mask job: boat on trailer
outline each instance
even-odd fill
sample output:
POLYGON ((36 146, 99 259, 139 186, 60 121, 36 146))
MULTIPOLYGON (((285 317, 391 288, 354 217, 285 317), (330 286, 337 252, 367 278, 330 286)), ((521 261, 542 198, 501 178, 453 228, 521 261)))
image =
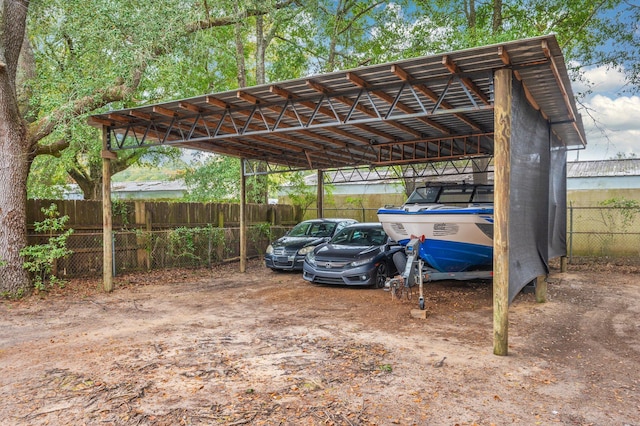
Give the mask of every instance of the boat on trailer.
POLYGON ((491 269, 493 259, 493 186, 484 184, 432 184, 417 188, 401 207, 385 207, 378 210, 377 215, 386 233, 399 244, 406 245, 411 239, 420 239, 418 255, 431 267, 440 272, 460 272, 479 269, 491 269))

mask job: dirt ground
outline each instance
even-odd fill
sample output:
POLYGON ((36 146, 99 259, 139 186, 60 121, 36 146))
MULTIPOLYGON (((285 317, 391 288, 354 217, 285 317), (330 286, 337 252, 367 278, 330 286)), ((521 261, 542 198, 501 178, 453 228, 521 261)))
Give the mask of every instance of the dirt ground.
POLYGON ((252 260, 246 274, 237 274, 238 264, 229 264, 210 270, 167 271, 116 277, 116 290, 108 295, 95 290, 98 280, 73 280, 63 288, 19 301, 0 301, 0 420, 7 425, 107 424, 175 425, 179 424, 270 425, 484 425, 497 424, 640 425, 640 284, 637 270, 610 265, 571 267, 566 274, 554 270, 549 278, 548 303, 537 304, 532 294, 519 294, 509 309, 509 357, 493 356, 491 282, 439 282, 426 285, 427 319, 412 318, 409 312, 417 307, 417 300, 394 300, 383 290, 315 286, 303 281, 299 273, 276 273, 265 268, 260 260, 252 260))

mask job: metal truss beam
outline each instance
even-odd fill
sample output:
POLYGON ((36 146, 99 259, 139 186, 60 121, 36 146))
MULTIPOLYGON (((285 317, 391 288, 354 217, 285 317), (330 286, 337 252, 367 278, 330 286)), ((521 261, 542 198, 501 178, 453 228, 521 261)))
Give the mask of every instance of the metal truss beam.
POLYGON ((379 166, 337 169, 331 170, 326 170, 323 175, 325 184, 337 184, 347 182, 362 182, 382 180, 398 180, 408 178, 424 178, 446 176, 456 176, 466 174, 480 174, 493 172, 493 156, 482 156, 471 158, 433 162, 408 164, 397 166, 379 166))
MULTIPOLYGON (((284 98, 279 102, 267 102, 245 92, 238 91, 238 98, 245 101, 246 105, 230 104, 210 96, 206 98, 207 106, 193 105, 186 101, 179 102, 179 108, 171 109, 155 106, 150 114, 134 110, 111 114, 105 119, 93 119, 107 126, 112 136, 109 150, 113 151, 160 145, 175 145, 208 142, 213 149, 217 143, 253 147, 254 152, 268 146, 295 151, 305 149, 320 151, 333 145, 350 144, 357 147, 453 134, 450 128, 437 122, 435 118, 453 115, 462 119, 476 129, 480 128, 463 114, 492 110, 494 105, 476 101, 478 96, 464 85, 472 76, 433 80, 429 80, 430 84, 439 83, 443 90, 434 101, 433 91, 427 92, 425 82, 413 80, 407 74, 401 74, 406 80, 382 86, 367 84, 352 84, 348 89, 333 91, 309 79, 306 83, 317 92, 316 96, 298 97, 273 85, 271 91, 284 98), (443 99, 454 87, 467 95, 455 107, 443 99), (427 125, 433 130, 427 134, 411 125, 414 121, 427 125), (331 132, 340 138, 330 137, 331 132), (409 100, 413 106, 406 105, 409 100)), ((479 78, 490 79, 490 75, 485 72, 479 78)), ((488 99, 485 94, 480 99, 488 99)))

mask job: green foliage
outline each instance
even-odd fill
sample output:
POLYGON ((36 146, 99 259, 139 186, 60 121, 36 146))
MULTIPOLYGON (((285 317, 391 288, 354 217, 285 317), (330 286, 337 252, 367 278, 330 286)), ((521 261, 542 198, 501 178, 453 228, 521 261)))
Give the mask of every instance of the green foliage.
POLYGON ((234 157, 201 154, 197 158, 193 166, 185 170, 184 177, 185 183, 188 189, 187 201, 195 202, 238 202, 240 191, 239 185, 240 179, 240 160, 234 157))
POLYGON ((183 258, 194 260, 202 260, 196 253, 199 253, 197 242, 199 236, 208 234, 208 228, 198 228, 178 227, 169 232, 169 255, 176 259, 183 258))
POLYGON ((363 199, 362 197, 353 197, 349 196, 345 198, 345 202, 348 206, 358 208, 364 208, 363 199))
POLYGON ((604 223, 613 231, 620 232, 627 232, 634 222, 639 212, 640 214, 640 203, 636 200, 629 200, 624 198, 613 198, 605 200, 599 203, 600 206, 611 208, 609 209, 602 210, 603 218, 604 223))
POLYGON ((271 230, 271 224, 268 222, 264 222, 260 223, 252 224, 251 227, 253 231, 251 234, 254 239, 265 239, 271 241, 273 237, 271 230))
POLYGON ((591 237, 596 238, 599 242, 601 256, 611 252, 613 247, 620 236, 626 234, 636 222, 640 209, 640 202, 623 198, 611 198, 598 203, 602 207, 596 211, 601 215, 596 221, 600 223, 603 227, 602 232, 593 233, 591 237))
POLYGON ((114 219, 119 219, 122 225, 125 230, 129 224, 128 216, 130 212, 129 208, 129 204, 125 201, 116 199, 112 201, 112 215, 114 219))
POLYGON ((253 245, 253 249, 259 253, 263 253, 267 245, 274 239, 274 235, 271 230, 271 224, 267 222, 261 223, 256 223, 249 226, 247 234, 249 242, 253 245))
POLYGON ((624 159, 634 159, 638 158, 637 154, 633 152, 628 153, 626 152, 617 152, 615 156, 608 158, 611 159, 621 160, 624 159))
POLYGON ((52 285, 56 284, 63 285, 64 282, 59 280, 52 272, 55 262, 59 259, 67 257, 73 252, 67 248, 66 243, 69 236, 73 233, 73 229, 69 229, 65 230, 65 225, 69 219, 67 215, 60 217, 57 207, 54 203, 50 207, 41 209, 45 216, 45 220, 34 223, 35 232, 49 233, 48 243, 43 244, 31 245, 24 248, 19 253, 25 258, 23 267, 33 274, 34 286, 39 291, 46 290, 47 284, 52 285))
POLYGON ((285 190, 293 205, 299 207, 301 210, 303 217, 309 207, 316 202, 317 197, 317 193, 314 187, 306 185, 304 178, 304 174, 301 172, 295 172, 290 175, 289 184, 285 190))
MULTIPOLYGON (((317 0, 285 3, 269 0, 257 3, 253 0, 206 2, 167 0, 161 6, 149 0, 134 3, 122 0, 95 1, 89 9, 80 0, 31 2, 28 25, 37 72, 25 88, 31 94, 28 122, 43 117, 74 99, 93 94, 118 82, 129 84, 135 76, 141 75, 140 83, 129 100, 109 104, 106 108, 113 109, 234 89, 238 86, 236 35, 242 44, 249 85, 256 84, 258 66, 255 10, 261 10, 266 50, 264 64, 267 82, 297 78, 315 72, 342 69, 556 32, 568 62, 579 66, 603 64, 624 68, 633 84, 638 81, 639 33, 626 25, 640 17, 640 8, 632 3, 610 0, 595 3, 588 0, 519 0, 502 2, 500 30, 494 29, 494 2, 436 1, 317 0), (231 18, 225 24, 198 27, 193 25, 217 17, 229 18, 241 16, 238 27, 231 18), (472 21, 470 5, 474 5, 472 21)), ((74 178, 100 179, 100 131, 86 125, 86 115, 74 117, 70 114, 42 144, 48 145, 64 138, 71 144, 59 157, 44 156, 33 163, 29 180, 29 197, 60 197, 60 192, 51 192, 57 185, 69 182, 66 172, 74 178)), ((195 201, 238 200, 238 189, 222 174, 222 188, 211 188, 211 172, 197 170, 202 166, 212 166, 207 159, 204 164, 196 164, 187 171, 191 188, 189 199, 195 201)), ((267 179, 258 180, 257 184, 248 182, 248 199, 262 202, 267 179)), ((144 150, 135 150, 126 164, 156 164, 144 150)), ((238 182, 238 175, 233 172, 231 182, 238 182)))
POLYGON ((383 364, 379 366, 379 370, 383 372, 390 373, 393 371, 393 367, 389 364, 383 364))
POLYGON ((225 244, 225 230, 220 228, 216 228, 211 225, 203 227, 181 227, 171 230, 168 235, 168 245, 167 249, 168 255, 174 259, 181 260, 188 266, 209 265, 214 261, 221 261, 227 253, 229 249, 225 244))

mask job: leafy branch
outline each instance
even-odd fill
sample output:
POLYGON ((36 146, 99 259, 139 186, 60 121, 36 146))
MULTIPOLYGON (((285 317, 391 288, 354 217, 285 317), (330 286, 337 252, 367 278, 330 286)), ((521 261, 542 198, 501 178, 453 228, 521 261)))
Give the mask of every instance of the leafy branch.
POLYGON ((69 219, 67 215, 60 217, 56 204, 51 204, 50 207, 41 209, 45 216, 45 220, 33 223, 36 232, 48 233, 49 237, 47 243, 27 246, 20 251, 20 255, 24 257, 23 268, 33 274, 34 286, 37 290, 44 291, 48 284, 63 283, 55 276, 54 267, 56 260, 67 257, 73 252, 67 248, 67 239, 75 231, 72 229, 65 230, 65 226, 69 219))

